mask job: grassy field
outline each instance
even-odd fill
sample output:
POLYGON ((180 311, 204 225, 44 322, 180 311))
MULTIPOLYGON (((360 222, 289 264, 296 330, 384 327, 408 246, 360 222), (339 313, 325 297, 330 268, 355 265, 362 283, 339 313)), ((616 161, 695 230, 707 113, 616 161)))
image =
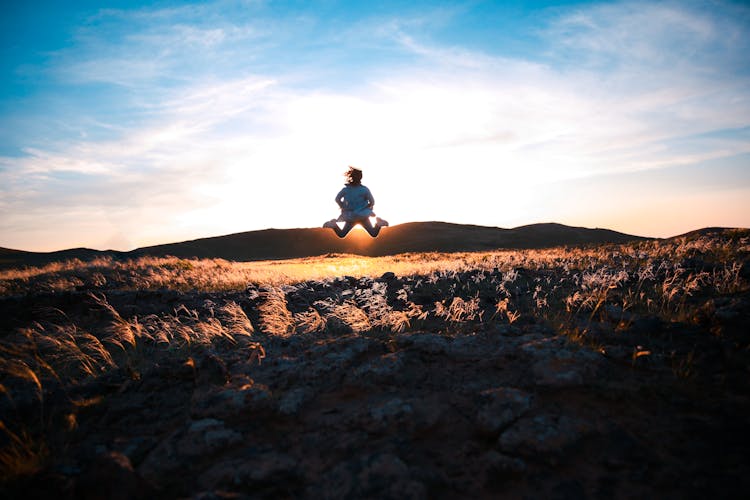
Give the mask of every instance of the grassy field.
POLYGON ((65 434, 76 429, 78 414, 102 398, 80 389, 97 382, 105 384, 114 373, 136 380, 154 364, 171 358, 190 359, 198 350, 242 347, 257 364, 263 360, 269 338, 435 332, 448 336, 498 331, 517 325, 543 325, 552 333, 613 359, 639 366, 665 370, 678 380, 717 374, 717 367, 690 341, 674 342, 648 330, 648 321, 702 329, 703 335, 726 339, 727 346, 745 352, 748 344, 736 331, 743 323, 750 282, 750 230, 716 230, 668 240, 578 248, 450 254, 432 253, 373 258, 339 254, 284 261, 242 262, 151 257, 120 261, 107 258, 85 262, 75 260, 38 267, 0 271, 0 411, 0 474, 5 482, 40 473, 65 443, 65 434), (612 341, 619 331, 630 336, 627 341, 612 341))
POLYGON ((713 279, 718 279, 716 272, 728 273, 730 279, 737 274, 739 262, 748 251, 747 230, 720 230, 706 235, 696 234, 662 241, 655 240, 623 245, 602 245, 585 248, 571 247, 536 250, 514 250, 487 252, 447 253, 412 253, 383 257, 366 257, 353 255, 331 254, 319 257, 274 261, 232 262, 220 259, 183 259, 171 257, 145 257, 123 260, 107 257, 84 262, 76 259, 40 266, 0 271, 0 295, 91 290, 156 290, 207 291, 242 290, 249 284, 289 285, 305 281, 329 279, 341 276, 376 277, 386 272, 392 272, 399 276, 408 276, 467 271, 507 271, 516 268, 539 270, 576 270, 584 272, 596 269, 602 279, 613 278, 621 270, 634 272, 635 268, 644 269, 641 276, 669 269, 680 275, 678 282, 694 282, 707 280, 706 274, 695 273, 689 259, 702 258, 704 263, 712 265, 713 279))

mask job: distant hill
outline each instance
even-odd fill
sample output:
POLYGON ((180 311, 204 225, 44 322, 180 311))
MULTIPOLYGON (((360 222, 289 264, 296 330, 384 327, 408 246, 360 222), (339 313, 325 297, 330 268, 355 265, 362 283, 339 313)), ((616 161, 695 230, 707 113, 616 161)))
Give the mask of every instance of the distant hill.
POLYGON ((30 252, 4 248, 0 247, 0 269, 23 266, 35 266, 47 264, 53 262, 59 262, 74 259, 79 259, 83 261, 91 260, 97 257, 106 256, 127 256, 130 252, 120 252, 109 250, 105 251, 101 251, 85 248, 77 248, 51 252, 30 252))
POLYGON ((578 245, 608 243, 621 243, 645 238, 603 229, 591 229, 552 223, 534 224, 511 229, 440 222, 413 222, 385 228, 375 240, 357 228, 344 239, 339 239, 331 230, 321 228, 269 229, 140 248, 129 252, 99 251, 82 248, 45 253, 29 252, 0 248, 0 268, 42 264, 75 258, 87 260, 106 255, 121 258, 170 255, 185 258, 219 258, 238 261, 286 259, 321 255, 331 253, 347 253, 371 256, 379 256, 410 252, 429 252, 483 251, 504 248, 540 248, 564 245, 578 245))

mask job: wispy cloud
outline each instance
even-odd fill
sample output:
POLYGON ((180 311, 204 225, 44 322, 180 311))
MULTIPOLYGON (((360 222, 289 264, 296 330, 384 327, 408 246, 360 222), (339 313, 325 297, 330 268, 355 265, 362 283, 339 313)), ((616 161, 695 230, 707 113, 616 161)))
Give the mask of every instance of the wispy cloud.
POLYGON ((235 67, 245 68, 261 51, 270 38, 269 26, 250 19, 217 16, 215 11, 206 4, 200 8, 189 6, 179 8, 130 12, 105 10, 90 19, 87 25, 79 29, 75 37, 76 44, 55 54, 55 64, 52 69, 56 77, 65 82, 80 84, 100 83, 117 85, 127 88, 152 90, 155 85, 169 89, 176 85, 183 85, 212 74, 220 74, 235 67))
POLYGON ((328 193, 340 170, 351 162, 365 167, 369 179, 383 187, 377 202, 405 220, 426 218, 501 225, 513 220, 494 209, 500 186, 504 204, 539 218, 559 221, 560 207, 540 204, 541 186, 556 182, 689 165, 749 153, 750 73, 745 55, 750 46, 749 9, 723 4, 709 11, 698 4, 615 3, 547 14, 548 25, 534 28, 541 45, 527 58, 441 42, 438 32, 460 18, 460 10, 441 9, 421 16, 361 18, 348 32, 306 13, 278 18, 258 2, 242 9, 232 2, 138 11, 101 11, 77 32, 74 45, 56 54, 48 71, 62 85, 87 90, 70 96, 67 106, 77 111, 71 131, 43 144, 26 145, 22 158, 0 158, 3 230, 16 232, 21 247, 52 228, 41 221, 53 211, 57 217, 95 211, 121 214, 110 219, 111 233, 87 244, 100 247, 110 240, 137 246, 166 240, 258 228, 316 225, 331 209, 328 193), (365 66, 361 75, 349 65, 354 58, 375 53, 380 57, 365 66), (104 110, 87 104, 107 97, 104 110), (96 138, 98 129, 107 129, 106 139, 96 138))

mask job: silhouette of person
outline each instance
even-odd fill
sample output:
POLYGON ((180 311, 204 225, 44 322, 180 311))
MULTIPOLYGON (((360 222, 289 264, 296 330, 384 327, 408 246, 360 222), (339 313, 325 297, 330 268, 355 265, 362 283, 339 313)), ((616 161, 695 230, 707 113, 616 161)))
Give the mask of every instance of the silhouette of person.
POLYGON ((362 171, 350 166, 345 175, 347 181, 345 186, 336 196, 335 200, 341 210, 341 215, 336 219, 332 219, 324 224, 323 227, 333 229, 339 238, 343 238, 353 229, 355 225, 359 224, 374 238, 378 235, 382 227, 388 227, 388 222, 376 216, 376 225, 372 224, 370 220, 375 214, 372 209, 374 205, 374 199, 369 189, 361 183, 362 171), (337 220, 345 223, 342 229, 338 227, 337 220))

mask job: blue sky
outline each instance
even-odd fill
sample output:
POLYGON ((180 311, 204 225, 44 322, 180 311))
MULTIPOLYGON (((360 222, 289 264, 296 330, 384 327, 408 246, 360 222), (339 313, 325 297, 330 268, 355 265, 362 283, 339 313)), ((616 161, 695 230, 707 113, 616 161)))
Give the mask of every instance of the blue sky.
POLYGON ((199 2, 34 2, 2 7, 0 42, 0 246, 42 251, 81 246, 121 249, 271 227, 313 227, 337 215, 333 199, 347 165, 359 166, 376 199, 376 213, 394 223, 431 219, 505 227, 549 221, 655 236, 668 236, 705 226, 750 226, 750 10, 739 2, 410 2, 277 2, 227 1, 199 2))

